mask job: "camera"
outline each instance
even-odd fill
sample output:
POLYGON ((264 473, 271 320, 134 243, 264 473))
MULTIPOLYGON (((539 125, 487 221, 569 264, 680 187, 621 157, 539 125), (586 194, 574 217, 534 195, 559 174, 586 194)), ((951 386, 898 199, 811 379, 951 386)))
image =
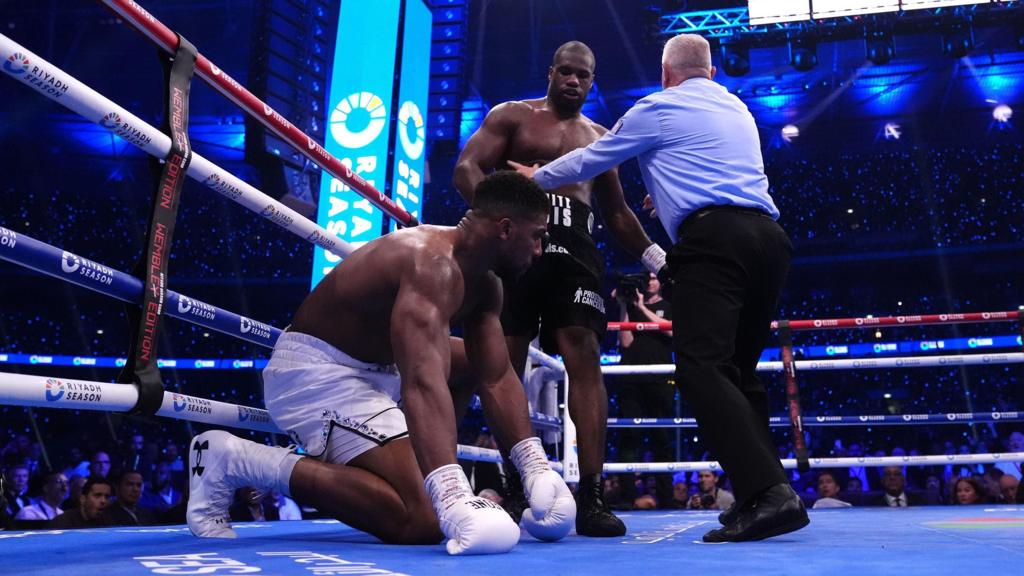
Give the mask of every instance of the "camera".
POLYGON ((701 507, 705 509, 713 508, 716 503, 716 500, 714 496, 710 494, 703 494, 700 498, 701 507))
POLYGON ((616 289, 617 297, 628 303, 632 303, 637 301, 636 293, 638 291, 642 293, 646 293, 648 282, 648 274, 634 273, 636 274, 624 274, 620 276, 616 289))

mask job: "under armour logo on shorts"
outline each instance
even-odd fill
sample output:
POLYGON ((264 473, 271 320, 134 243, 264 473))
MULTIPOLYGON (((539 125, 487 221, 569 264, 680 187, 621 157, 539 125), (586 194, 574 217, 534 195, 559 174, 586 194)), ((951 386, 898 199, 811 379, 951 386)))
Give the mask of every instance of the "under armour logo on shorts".
POLYGON ((200 443, 197 440, 193 445, 193 449, 196 454, 195 460, 196 464, 192 469, 192 475, 201 476, 206 467, 201 466, 202 456, 202 452, 209 449, 209 440, 200 443))

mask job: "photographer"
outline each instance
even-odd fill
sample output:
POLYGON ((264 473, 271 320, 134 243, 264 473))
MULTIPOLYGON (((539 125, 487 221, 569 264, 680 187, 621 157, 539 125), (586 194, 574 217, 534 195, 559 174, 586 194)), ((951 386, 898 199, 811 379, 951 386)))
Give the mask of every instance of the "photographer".
POLYGON ((703 470, 698 473, 698 492, 691 497, 687 504, 687 509, 720 510, 726 510, 734 503, 735 499, 731 493, 718 487, 719 478, 715 472, 710 470, 703 470))
MULTIPOLYGON (((622 417, 669 418, 674 416, 675 387, 667 376, 646 375, 620 376, 619 404, 622 417)), ((613 294, 619 305, 621 321, 644 322, 662 322, 671 320, 671 304, 660 297, 661 286, 655 274, 624 275, 613 294)), ((622 365, 672 364, 673 360, 671 346, 672 333, 655 331, 627 332, 622 330, 618 334, 622 365)), ((619 460, 623 462, 639 462, 644 460, 644 436, 648 438, 648 446, 654 461, 674 461, 669 432, 664 428, 642 429, 623 429, 620 433, 619 460)), ((660 507, 668 506, 673 496, 671 474, 657 474, 655 495, 660 507)), ((622 482, 626 492, 634 490, 632 481, 622 482)))

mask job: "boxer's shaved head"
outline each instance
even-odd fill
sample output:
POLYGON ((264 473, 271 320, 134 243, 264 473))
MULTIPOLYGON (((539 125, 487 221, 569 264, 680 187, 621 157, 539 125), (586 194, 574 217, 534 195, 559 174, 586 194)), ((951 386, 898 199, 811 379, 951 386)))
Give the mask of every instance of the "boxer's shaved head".
POLYGON ((557 48, 553 56, 552 62, 552 66, 557 66, 563 56, 567 53, 574 53, 582 55, 590 60, 592 64, 591 69, 593 73, 596 62, 593 52, 585 43, 578 41, 570 41, 563 44, 557 48))

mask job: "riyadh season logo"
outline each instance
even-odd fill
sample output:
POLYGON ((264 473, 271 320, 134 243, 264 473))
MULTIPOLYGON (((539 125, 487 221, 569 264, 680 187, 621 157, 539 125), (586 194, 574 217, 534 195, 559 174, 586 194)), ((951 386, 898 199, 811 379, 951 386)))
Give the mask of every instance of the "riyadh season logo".
POLYGON ((111 112, 107 114, 100 120, 99 124, 105 128, 113 130, 119 127, 122 123, 122 119, 117 112, 111 112))
POLYGON ((188 314, 195 317, 207 320, 214 320, 216 317, 216 308, 197 300, 194 300, 186 296, 179 296, 177 309, 180 314, 188 314))
POLYGON ((114 274, 113 270, 107 267, 63 250, 61 258, 61 268, 64 273, 69 274, 77 274, 100 284, 109 285, 113 284, 114 274))
POLYGON ((243 191, 225 180, 217 173, 212 173, 204 182, 204 184, 217 192, 230 199, 235 200, 243 195, 243 191))
POLYGON ((79 269, 81 264, 80 259, 75 255, 65 251, 62 255, 61 263, 61 267, 64 272, 69 274, 73 273, 79 269))
POLYGON ((30 63, 29 59, 24 55, 20 53, 14 53, 7 58, 3 65, 5 71, 13 75, 18 75, 26 73, 29 69, 30 63))
POLYGON ((385 128, 387 111, 381 98, 369 92, 356 92, 341 100, 334 108, 329 119, 330 129, 332 136, 338 144, 345 148, 354 149, 363 148, 377 139, 385 128))
POLYGON ((398 114, 399 129, 398 134, 403 149, 410 160, 418 160, 423 153, 425 144, 425 124, 420 110, 414 102, 407 101, 402 104, 398 114))
POLYGON ((267 424, 271 423, 269 415, 266 411, 244 406, 238 406, 238 422, 248 422, 262 424, 267 424))
POLYGON ((56 402, 62 399, 66 392, 66 389, 64 383, 56 379, 46 379, 45 392, 46 401, 51 402, 56 402))
POLYGON ((240 319, 240 334, 251 334, 254 336, 261 338, 266 339, 271 337, 271 327, 268 325, 242 316, 240 319))
POLYGON ((173 408, 174 412, 181 412, 185 410, 187 403, 181 395, 177 394, 172 394, 172 400, 173 408))
POLYGON ((98 384, 83 382, 65 382, 58 379, 52 378, 46 380, 45 389, 45 397, 48 402, 57 402, 63 400, 74 402, 89 402, 96 403, 102 401, 102 386, 98 384))

